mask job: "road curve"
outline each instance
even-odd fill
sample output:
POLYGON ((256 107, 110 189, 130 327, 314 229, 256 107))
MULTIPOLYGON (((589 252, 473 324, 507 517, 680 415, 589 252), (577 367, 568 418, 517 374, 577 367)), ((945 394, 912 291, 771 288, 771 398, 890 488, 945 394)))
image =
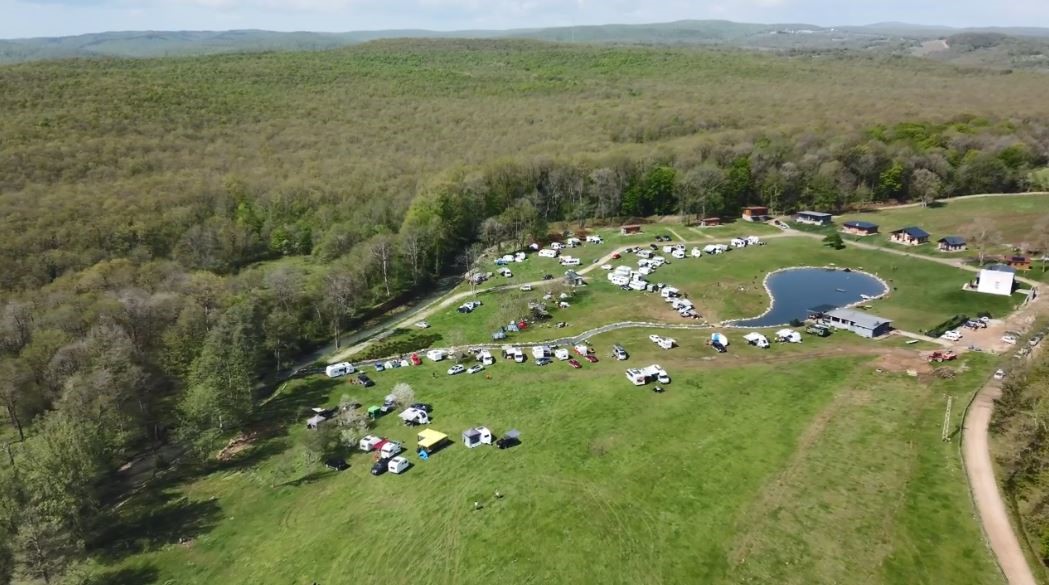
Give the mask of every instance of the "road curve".
POLYGON ((1012 525, 1008 511, 999 491, 989 447, 988 429, 993 413, 995 400, 1001 396, 1001 387, 996 383, 990 382, 980 390, 968 411, 964 424, 962 448, 966 471, 974 503, 980 518, 986 538, 1009 585, 1038 585, 1031 570, 1012 525))

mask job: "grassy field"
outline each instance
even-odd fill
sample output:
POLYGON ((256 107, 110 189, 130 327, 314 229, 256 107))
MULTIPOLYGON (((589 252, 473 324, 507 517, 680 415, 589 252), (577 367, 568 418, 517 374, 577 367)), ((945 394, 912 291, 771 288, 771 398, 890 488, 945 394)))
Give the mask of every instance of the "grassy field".
MULTIPOLYGON (((936 241, 945 236, 964 236, 965 228, 977 217, 988 220, 1000 235, 1002 244, 989 250, 990 255, 1004 255, 1012 252, 1013 247, 1032 240, 1033 232, 1039 220, 1049 216, 1049 195, 999 195, 999 196, 943 202, 935 207, 911 207, 872 212, 841 215, 834 220, 839 227, 846 221, 855 220, 869 221, 878 224, 882 233, 874 236, 862 237, 846 236, 852 239, 879 246, 903 249, 925 255, 968 259, 976 263, 978 256, 976 252, 944 253, 938 251, 936 241), (918 226, 931 234, 930 244, 913 247, 906 247, 890 243, 887 236, 891 231, 910 226, 918 226)), ((1037 264, 1034 269, 1023 275, 1033 279, 1049 280, 1049 273, 1043 272, 1037 264)))
MULTIPOLYGON (((649 280, 667 283, 687 292, 709 323, 760 315, 769 305, 769 298, 762 284, 765 275, 781 267, 834 265, 865 270, 884 279, 892 289, 887 297, 870 303, 872 312, 895 320, 898 328, 924 332, 957 313, 975 314, 985 310, 998 317, 1008 313, 1016 303, 1013 299, 962 291, 961 285, 972 277, 971 273, 945 265, 852 247, 838 251, 823 246, 819 240, 800 236, 771 239, 766 246, 736 250, 724 255, 674 261, 657 271, 649 280)), ((590 285, 576 292, 568 309, 551 309, 552 320, 511 337, 511 341, 526 342, 577 334, 601 325, 621 321, 685 322, 656 295, 622 291, 608 283, 604 271, 594 271, 586 276, 590 285), (566 328, 554 330, 553 323, 565 320, 566 328)), ((502 323, 500 306, 527 293, 500 291, 477 295, 484 305, 470 314, 458 314, 454 307, 428 318, 432 327, 426 333, 442 336, 435 344, 480 343, 490 341, 491 334, 502 323)), ((544 289, 538 288, 528 296, 538 298, 544 289)))
MULTIPOLYGON (((627 384, 621 363, 605 359, 576 372, 560 362, 545 368, 499 362, 483 375, 447 377, 444 363, 377 374, 378 387, 366 390, 321 378, 295 382, 266 407, 281 431, 226 467, 195 478, 171 482, 162 495, 133 501, 122 509, 123 538, 109 552, 104 570, 105 582, 202 584, 221 583, 585 583, 1000 583, 974 522, 954 446, 939 441, 944 392, 961 398, 977 384, 984 357, 975 355, 968 371, 951 382, 912 379, 902 374, 874 371, 873 355, 898 350, 842 335, 766 351, 734 346, 723 356, 701 347, 702 333, 676 334, 683 347, 666 353, 655 348, 641 332, 619 332, 595 340, 602 355, 613 342, 625 343, 632 353, 630 366, 661 362, 675 379, 663 396, 627 384), (306 431, 297 413, 302 407, 336 403, 345 392, 371 404, 401 380, 413 384, 419 398, 435 404, 434 428, 448 433, 457 443, 416 465, 403 476, 370 477, 368 456, 351 455, 351 469, 338 475, 305 463, 297 438, 306 431), (498 434, 512 427, 522 430, 523 446, 506 451, 485 447, 468 451, 458 443, 462 428, 485 423, 498 434)), ((412 443, 414 433, 389 418, 379 420, 377 433, 412 443)))

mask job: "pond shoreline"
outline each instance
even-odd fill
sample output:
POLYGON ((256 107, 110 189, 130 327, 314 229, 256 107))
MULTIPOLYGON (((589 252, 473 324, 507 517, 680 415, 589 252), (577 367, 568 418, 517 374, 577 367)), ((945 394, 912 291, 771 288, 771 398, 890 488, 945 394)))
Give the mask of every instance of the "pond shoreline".
POLYGON ((765 311, 758 316, 722 321, 719 326, 738 329, 782 327, 790 326, 790 322, 786 323, 758 326, 737 325, 742 321, 751 321, 764 318, 772 312, 775 306, 776 298, 768 284, 771 277, 780 273, 801 270, 821 270, 861 274, 869 277, 879 282, 885 290, 877 295, 873 295, 869 298, 842 305, 838 308, 851 308, 875 300, 884 298, 891 292, 891 288, 887 282, 879 276, 863 270, 826 265, 827 266, 796 266, 777 269, 766 274, 762 282, 765 291, 769 298, 769 304, 765 311))

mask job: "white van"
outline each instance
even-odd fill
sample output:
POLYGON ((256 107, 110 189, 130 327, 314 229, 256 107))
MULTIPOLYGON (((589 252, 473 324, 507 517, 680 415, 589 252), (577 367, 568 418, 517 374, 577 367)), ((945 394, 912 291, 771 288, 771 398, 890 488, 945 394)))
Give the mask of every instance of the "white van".
POLYGON ((556 258, 559 253, 556 249, 543 249, 538 252, 538 256, 545 258, 556 258))
POLYGON ((581 264, 581 262, 579 258, 568 256, 564 256, 561 260, 561 264, 565 266, 577 266, 581 264))
POLYGON ((590 235, 586 236, 586 238, 587 243, 592 243, 599 244, 603 243, 603 239, 598 235, 590 235))
POLYGON ((672 257, 676 259, 685 259, 687 254, 683 251, 685 250, 675 249, 671 254, 672 257))

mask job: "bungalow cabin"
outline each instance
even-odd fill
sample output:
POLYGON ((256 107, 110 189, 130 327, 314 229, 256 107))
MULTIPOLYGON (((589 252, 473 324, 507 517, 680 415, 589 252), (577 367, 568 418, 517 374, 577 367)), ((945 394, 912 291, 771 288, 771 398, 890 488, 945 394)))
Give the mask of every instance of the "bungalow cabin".
POLYGON ((762 206, 749 206, 742 209, 742 219, 746 221, 757 222, 763 222, 769 220, 769 212, 768 207, 762 206))
POLYGON ((795 221, 799 223, 821 226, 831 225, 833 217, 832 214, 812 211, 800 211, 795 216, 795 221))
POLYGON ((1004 263, 1015 270, 1028 271, 1032 268, 1032 262, 1030 258, 1026 256, 1009 256, 1004 259, 1004 263))
POLYGON ((1009 266, 1000 264, 988 266, 980 271, 977 279, 976 288, 977 292, 1007 296, 1011 295, 1014 287, 1015 275, 1015 269, 1009 266))
POLYGON ((621 235, 626 235, 639 234, 642 230, 642 226, 639 224, 621 225, 620 231, 621 235))
POLYGON ((920 228, 911 226, 899 229, 892 232, 890 236, 890 241, 901 244, 914 246, 924 244, 928 242, 930 236, 927 232, 920 228))
POLYGON ((701 227, 715 227, 721 225, 721 219, 718 217, 707 217, 699 219, 697 223, 701 227))
POLYGON ((947 236, 938 240, 938 249, 942 252, 954 252, 965 251, 967 247, 965 239, 957 236, 947 236))
POLYGON ((866 338, 875 338, 887 334, 891 331, 891 320, 857 310, 845 308, 838 308, 823 313, 823 322, 835 328, 846 329, 866 338))
POLYGON ((879 227, 878 225, 870 222, 852 220, 854 221, 848 221, 843 224, 843 232, 849 234, 859 236, 867 236, 877 234, 879 227))

